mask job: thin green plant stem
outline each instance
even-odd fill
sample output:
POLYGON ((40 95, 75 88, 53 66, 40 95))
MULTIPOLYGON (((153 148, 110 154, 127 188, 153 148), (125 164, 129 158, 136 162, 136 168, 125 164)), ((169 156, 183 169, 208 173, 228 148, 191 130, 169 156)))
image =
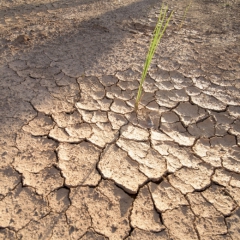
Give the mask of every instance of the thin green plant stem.
POLYGON ((156 49, 158 38, 159 35, 160 37, 160 33, 162 26, 163 20, 165 16, 165 12, 167 11, 164 12, 164 16, 162 17, 163 6, 162 6, 157 24, 153 33, 153 37, 151 41, 149 49, 144 66, 142 75, 136 101, 136 109, 138 108, 138 104, 142 95, 142 87, 149 67, 154 53, 156 49))
POLYGON ((183 17, 179 27, 179 31, 181 29, 184 22, 186 18, 187 13, 192 3, 192 0, 190 0, 189 3, 185 9, 183 17))
POLYGON ((170 14, 168 18, 166 17, 168 9, 168 6, 164 7, 164 5, 163 4, 161 8, 159 14, 158 21, 155 28, 153 32, 153 36, 151 40, 149 48, 144 65, 143 70, 141 77, 140 83, 137 95, 135 104, 135 108, 136 112, 138 110, 138 106, 142 96, 142 92, 143 84, 146 78, 147 73, 153 57, 157 47, 168 25, 173 13, 173 10, 170 14))

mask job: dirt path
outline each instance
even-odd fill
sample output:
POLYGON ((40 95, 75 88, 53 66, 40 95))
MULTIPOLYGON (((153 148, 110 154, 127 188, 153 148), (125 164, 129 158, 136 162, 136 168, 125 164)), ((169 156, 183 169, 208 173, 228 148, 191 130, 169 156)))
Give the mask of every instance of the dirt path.
POLYGON ((133 108, 143 64, 160 5, 158 0, 57 0, 21 0, 15 1, 1 0, 0 7, 0 179, 0 240, 48 240, 79 240, 125 239, 130 240, 240 240, 240 20, 240 1, 194 0, 183 27, 179 31, 178 26, 188 1, 168 1, 171 10, 175 11, 174 17, 158 49, 149 71, 139 112, 135 113, 133 108))

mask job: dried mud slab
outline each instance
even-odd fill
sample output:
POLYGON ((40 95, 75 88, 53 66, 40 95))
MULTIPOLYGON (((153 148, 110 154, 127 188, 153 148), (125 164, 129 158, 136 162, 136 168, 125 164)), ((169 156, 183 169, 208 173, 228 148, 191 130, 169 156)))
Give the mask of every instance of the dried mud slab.
POLYGON ((53 123, 52 119, 48 116, 45 115, 41 113, 39 113, 38 116, 28 123, 29 124, 22 127, 24 128, 22 128, 25 132, 29 132, 30 133, 34 136, 39 136, 48 135, 49 131, 53 128, 53 123))
POLYGON ((168 178, 171 185, 175 188, 179 190, 180 190, 180 192, 184 194, 193 192, 194 190, 194 188, 188 183, 186 183, 182 180, 176 176, 174 175, 170 175, 168 178))
POLYGON ((236 205, 230 196, 227 195, 224 188, 216 185, 215 184, 213 185, 202 193, 205 198, 206 199, 211 203, 212 203, 215 208, 224 215, 229 215, 236 207, 236 205))
POLYGON ((136 160, 139 164, 139 169, 142 173, 148 177, 148 179, 154 180, 156 181, 160 179, 167 171, 167 167, 165 159, 156 151, 152 149, 150 149, 147 154, 146 157, 142 158, 139 158, 136 160))
POLYGON ((131 139, 129 140, 143 141, 147 141, 149 137, 149 134, 147 130, 133 126, 134 125, 126 125, 121 128, 121 136, 124 138, 131 139))
POLYGON ((27 171, 31 172, 35 172, 35 173, 40 171, 47 167, 49 167, 56 163, 56 155, 54 151, 55 150, 57 146, 56 142, 46 137, 36 137, 26 133, 19 133, 16 140, 17 146, 19 150, 18 154, 14 159, 13 165, 19 172, 23 172, 27 171))
POLYGON ((6 146, 2 145, 0 150, 0 154, 1 158, 0 165, 1 168, 7 167, 12 163, 18 152, 18 149, 15 147, 6 146))
POLYGON ((97 147, 90 143, 86 142, 81 142, 80 144, 76 144, 62 143, 59 146, 57 150, 59 161, 58 166, 62 173, 65 178, 65 184, 69 186, 85 185, 91 175, 92 182, 87 184, 93 185, 97 184, 100 178, 99 174, 96 171, 96 166, 98 162, 101 151, 97 147))
POLYGON ((138 195, 133 204, 133 207, 130 218, 132 227, 148 231, 158 232, 164 229, 165 228, 162 224, 160 220, 160 218, 156 210, 155 210, 149 190, 147 186, 142 187, 140 190, 138 194, 138 195))
MULTIPOLYGON (((70 136, 66 130, 67 129, 59 128, 56 124, 53 129, 50 131, 49 136, 53 139, 60 142, 71 143, 77 143, 83 140, 85 135, 89 136, 88 132, 82 134, 82 138, 78 136, 80 135, 76 133, 74 133, 74 136, 70 136)), ((71 127, 70 129, 70 134, 71 132, 71 127)))
POLYGON ((112 112, 108 112, 108 118, 111 124, 113 129, 117 129, 117 130, 121 128, 121 127, 129 122, 127 120, 123 115, 112 112))
POLYGON ((69 198, 69 190, 65 188, 59 188, 59 189, 52 191, 47 197, 49 206, 50 206, 53 212, 61 213, 62 212, 68 209, 69 205, 71 204, 69 198))
MULTIPOLYGON (((109 181, 102 181, 99 186, 95 189, 87 187, 79 187, 72 190, 70 194, 70 198, 73 206, 77 207, 82 205, 87 206, 88 212, 91 217, 92 225, 95 231, 111 239, 122 239, 125 237, 127 237, 130 230, 129 221, 129 217, 132 206, 133 199, 127 194, 122 190, 116 186, 113 182, 109 181)), ((75 213, 76 217, 79 216, 75 213)))
POLYGON ((154 239, 159 240, 168 240, 170 239, 168 235, 167 231, 164 230, 159 232, 155 232, 145 231, 137 228, 135 229, 134 229, 130 236, 127 238, 125 239, 130 240, 143 240, 141 239, 150 240, 154 239))
POLYGON ((199 94, 201 95, 193 96, 191 98, 193 103, 203 108, 204 108, 217 111, 222 111, 226 109, 226 104, 225 104, 214 97, 203 93, 199 94))
POLYGON ((196 124, 192 124, 188 126, 188 131, 192 136, 196 136, 197 138, 202 137, 209 138, 214 136, 215 134, 215 125, 213 119, 209 118, 207 118, 207 119, 203 121, 196 124))
POLYGON ((180 117, 181 121, 186 125, 188 125, 196 122, 204 118, 207 114, 205 110, 201 108, 200 108, 196 105, 194 105, 188 102, 184 102, 184 103, 181 102, 174 110, 180 117))
POLYGON ((0 201, 0 223, 1 227, 6 228, 10 227, 15 230, 19 230, 29 223, 29 222, 33 220, 37 220, 45 216, 49 211, 49 207, 48 209, 47 203, 43 198, 35 193, 32 188, 26 187, 23 188, 20 183, 14 190, 7 195, 4 199, 0 201))
POLYGON ((129 113, 133 111, 133 109, 129 106, 122 100, 118 99, 115 99, 113 103, 110 108, 112 111, 116 113, 123 114, 129 113))
POLYGON ((184 182, 187 185, 189 185, 193 187, 193 189, 199 190, 203 189, 209 185, 210 185, 211 182, 210 177, 213 173, 213 169, 212 167, 208 165, 203 163, 204 164, 199 164, 198 167, 194 168, 185 168, 187 167, 182 168, 174 173, 174 175, 184 182))
POLYGON ((127 153, 119 148, 114 144, 112 145, 107 146, 101 157, 98 167, 101 172, 105 178, 110 179, 111 179, 116 182, 116 184, 120 186, 125 190, 130 193, 137 193, 139 186, 143 185, 144 183, 147 179, 147 177, 139 171, 139 167, 138 164, 129 157, 128 157, 127 153))
MULTIPOLYGON (((46 239, 50 238, 55 239, 70 239, 71 235, 70 227, 68 225, 66 219, 65 214, 61 214, 51 213, 50 214, 44 217, 37 221, 32 221, 24 228, 20 230, 17 234, 19 238, 26 239, 42 239, 40 238, 46 239)), ((71 238, 74 239, 78 239, 76 238, 71 238)))
POLYGON ((98 146, 102 148, 107 144, 110 143, 114 142, 114 140, 116 140, 119 134, 117 130, 112 130, 111 125, 108 123, 100 123, 96 125, 92 125, 92 134, 88 139, 89 141, 98 146))
POLYGON ((117 142, 116 141, 117 146, 118 146, 122 149, 127 152, 132 159, 137 161, 140 157, 140 159, 146 157, 149 149, 150 149, 150 144, 147 142, 139 142, 131 140, 128 140, 123 138, 119 138, 117 142))
POLYGON ((10 166, 5 166, 4 168, 0 168, 0 177, 1 181, 0 190, 0 195, 5 195, 9 192, 14 189, 14 187, 18 185, 19 184, 21 180, 21 176, 15 169, 10 166))
POLYGON ((85 123, 76 123, 78 124, 71 125, 65 128, 66 133, 69 135, 69 138, 74 138, 79 139, 79 141, 83 139, 89 138, 92 134, 92 128, 89 124, 85 123))
POLYGON ((182 239, 197 240, 198 238, 194 225, 194 215, 191 210, 190 207, 186 206, 179 206, 181 207, 171 210, 169 210, 163 213, 162 214, 163 221, 165 225, 169 231, 169 234, 173 236, 174 239, 178 240, 182 239))
POLYGON ((78 111, 75 111, 71 113, 62 112, 54 114, 52 114, 52 116, 54 120, 60 128, 65 128, 69 126, 77 124, 82 123, 82 119, 81 116, 78 111))
POLYGON ((105 95, 105 90, 103 85, 99 82, 98 78, 94 77, 88 77, 84 76, 86 77, 81 77, 77 79, 79 86, 81 90, 81 95, 84 96, 90 96, 95 100, 102 99, 105 95))
POLYGON ((228 227, 228 232, 232 239, 239 239, 239 233, 240 229, 239 225, 240 217, 240 209, 238 208, 236 212, 230 217, 226 218, 226 222, 228 227))
POLYGON ((175 122, 177 123, 162 123, 160 128, 164 133, 170 137, 177 143, 184 146, 193 146, 194 142, 196 138, 197 137, 193 136, 187 132, 187 131, 180 122, 175 122))
POLYGON ((50 167, 52 168, 47 168, 37 173, 33 173, 27 172, 27 171, 23 173, 23 185, 26 186, 30 186, 36 189, 36 191, 39 195, 44 194, 42 195, 46 195, 56 189, 62 186, 64 182, 64 180, 61 176, 60 171, 55 168, 56 167, 50 167))
POLYGON ((91 218, 89 214, 88 210, 84 202, 79 202, 77 206, 73 205, 72 205, 67 209, 66 213, 67 221, 69 228, 72 240, 73 239, 77 239, 86 233, 86 232, 91 225, 91 218))
POLYGON ((70 103, 53 97, 48 91, 43 91, 34 98, 33 98, 31 102, 35 109, 36 109, 40 112, 42 112, 48 115, 51 114, 53 114, 61 112, 71 112, 75 109, 74 108, 73 104, 70 103))
POLYGON ((213 205, 203 197, 206 194, 202 193, 203 194, 195 192, 197 193, 192 193, 187 195, 187 197, 190 202, 191 208, 195 215, 196 215, 196 219, 195 221, 196 227, 201 238, 204 237, 202 238, 209 236, 209 237, 214 236, 220 234, 225 234, 227 233, 227 229, 225 224, 224 217, 221 213, 221 212, 217 211, 214 205, 213 205))
POLYGON ((180 206, 181 205, 188 205, 188 203, 183 194, 178 190, 174 188, 165 180, 158 185, 154 183, 149 183, 149 187, 154 203, 156 207, 159 212, 164 212, 167 210, 171 210, 180 206))
POLYGON ((17 238, 15 232, 10 230, 6 228, 7 229, 0 229, 0 239, 2 240, 6 239, 17 240, 17 238))
POLYGON ((83 240, 107 240, 107 238, 97 233, 90 229, 90 230, 86 232, 86 234, 80 239, 83 240))

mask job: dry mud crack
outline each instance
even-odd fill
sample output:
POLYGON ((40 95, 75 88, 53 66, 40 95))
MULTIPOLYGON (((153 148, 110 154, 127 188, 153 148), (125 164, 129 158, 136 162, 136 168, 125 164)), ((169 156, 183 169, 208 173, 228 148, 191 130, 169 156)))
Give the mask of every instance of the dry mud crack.
POLYGON ((194 0, 182 28, 177 29, 188 1, 166 1, 175 14, 153 60, 144 87, 144 93, 138 113, 134 112, 134 103, 149 42, 159 11, 160 3, 156 0, 67 0, 15 1, 1 0, 0 9, 0 240, 68 240, 123 240, 240 240, 240 27, 239 1, 194 0))

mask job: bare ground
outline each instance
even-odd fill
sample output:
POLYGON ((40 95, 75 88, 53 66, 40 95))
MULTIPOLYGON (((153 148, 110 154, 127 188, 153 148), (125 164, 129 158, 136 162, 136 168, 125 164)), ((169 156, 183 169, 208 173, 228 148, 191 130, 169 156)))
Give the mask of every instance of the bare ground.
POLYGON ((0 239, 8 240, 65 239, 101 240, 105 239, 152 240, 236 240, 240 239, 240 42, 240 1, 194 0, 182 29, 178 28, 188 1, 168 1, 169 6, 175 13, 170 25, 157 51, 144 86, 144 93, 138 113, 134 112, 133 106, 145 57, 161 3, 156 0, 43 0, 39 1, 27 0, 1 0, 0 7, 0 164, 0 239))

